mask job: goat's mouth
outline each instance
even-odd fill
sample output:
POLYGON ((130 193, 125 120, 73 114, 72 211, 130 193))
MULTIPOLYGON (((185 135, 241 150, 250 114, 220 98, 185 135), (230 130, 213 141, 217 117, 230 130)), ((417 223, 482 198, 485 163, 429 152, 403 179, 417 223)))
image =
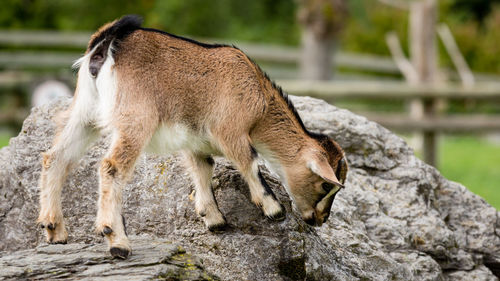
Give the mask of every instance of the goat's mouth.
POLYGON ((315 213, 317 212, 313 212, 312 215, 308 216, 307 218, 303 218, 304 221, 308 224, 312 226, 316 226, 319 227, 328 220, 330 214, 329 212, 318 214, 315 213))
POLYGON ((316 221, 314 213, 313 214, 313 215, 307 218, 303 218, 304 221, 308 224, 312 226, 316 226, 316 221))
POLYGON ((308 214, 303 216, 303 220, 308 224, 312 226, 320 226, 328 220, 330 213, 331 208, 335 197, 338 192, 344 185, 337 185, 326 195, 317 203, 314 210, 309 212, 308 214))

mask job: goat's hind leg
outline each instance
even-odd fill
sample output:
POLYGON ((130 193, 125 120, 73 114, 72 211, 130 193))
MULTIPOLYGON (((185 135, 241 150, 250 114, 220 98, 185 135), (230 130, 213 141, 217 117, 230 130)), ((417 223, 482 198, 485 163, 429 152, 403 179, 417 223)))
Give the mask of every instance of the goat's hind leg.
POLYGON ((211 156, 200 155, 189 152, 184 152, 185 161, 187 167, 190 171, 191 176, 194 182, 195 190, 195 208, 197 213, 202 217, 207 228, 211 231, 221 231, 226 225, 226 221, 218 207, 212 189, 212 177, 214 162, 211 156))
POLYGON ((102 161, 100 168, 100 179, 98 209, 96 223, 96 232, 106 237, 109 246, 110 252, 113 257, 124 259, 131 253, 131 248, 125 230, 125 221, 122 215, 122 189, 127 183, 133 171, 137 159, 141 153, 151 134, 144 124, 129 121, 125 127, 115 131, 110 149, 108 153, 102 161))
POLYGON ((82 155, 95 138, 97 134, 95 130, 85 125, 75 111, 67 111, 71 114, 64 126, 59 128, 55 138, 52 148, 42 154, 43 158, 40 182, 40 210, 37 222, 40 226, 46 230, 47 243, 64 244, 67 242, 68 233, 67 233, 63 216, 61 202, 61 195, 64 181, 71 167, 82 155))

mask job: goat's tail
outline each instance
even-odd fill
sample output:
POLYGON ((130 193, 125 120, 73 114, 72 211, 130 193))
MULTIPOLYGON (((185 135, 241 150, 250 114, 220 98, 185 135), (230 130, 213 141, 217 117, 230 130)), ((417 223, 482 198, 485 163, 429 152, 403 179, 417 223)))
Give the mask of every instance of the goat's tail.
POLYGON ((99 54, 101 58, 106 58, 109 48, 112 55, 119 51, 121 41, 127 37, 128 35, 141 28, 142 21, 143 21, 141 17, 137 15, 126 15, 121 18, 106 24, 101 27, 92 35, 88 44, 85 56, 76 61, 73 65, 73 69, 78 69, 84 60, 93 56, 93 54, 99 54))
MULTIPOLYGON (((113 41, 118 42, 123 39, 128 35, 141 27, 142 21, 143 21, 141 17, 136 15, 126 15, 119 19, 107 24, 103 25, 97 32, 93 34, 89 42, 87 50, 89 52, 101 42, 109 41, 109 42, 113 41)), ((117 48, 118 46, 114 44, 113 48, 117 48)))
POLYGON ((120 44, 132 33, 140 28, 142 20, 139 16, 132 15, 128 15, 103 26, 95 33, 91 37, 85 55, 79 59, 73 64, 73 68, 78 70, 78 76, 77 87, 75 93, 75 105, 77 109, 73 111, 78 118, 87 122, 95 122, 98 127, 107 128, 112 119, 113 105, 116 99, 117 89, 117 80, 115 71, 113 71, 113 66, 115 62, 115 57, 119 54, 120 48, 120 44))

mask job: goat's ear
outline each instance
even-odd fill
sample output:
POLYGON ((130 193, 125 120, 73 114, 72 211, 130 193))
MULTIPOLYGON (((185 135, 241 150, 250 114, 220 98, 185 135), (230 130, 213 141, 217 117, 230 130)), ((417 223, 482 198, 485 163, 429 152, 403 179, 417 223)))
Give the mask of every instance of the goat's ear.
POLYGON ((343 188, 344 186, 340 183, 335 174, 332 168, 326 160, 327 159, 322 159, 318 157, 314 157, 316 158, 310 160, 307 162, 307 166, 312 172, 321 177, 325 181, 340 187, 343 188))

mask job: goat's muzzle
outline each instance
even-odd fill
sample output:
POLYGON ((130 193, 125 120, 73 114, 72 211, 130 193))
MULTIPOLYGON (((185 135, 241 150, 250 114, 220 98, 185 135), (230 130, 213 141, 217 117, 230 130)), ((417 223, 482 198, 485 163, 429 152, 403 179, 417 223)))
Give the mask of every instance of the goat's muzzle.
POLYGON ((341 189, 345 187, 341 184, 336 182, 333 189, 319 201, 315 208, 314 212, 312 213, 312 217, 303 220, 310 225, 315 226, 320 226, 328 220, 333 202, 336 195, 341 189))

